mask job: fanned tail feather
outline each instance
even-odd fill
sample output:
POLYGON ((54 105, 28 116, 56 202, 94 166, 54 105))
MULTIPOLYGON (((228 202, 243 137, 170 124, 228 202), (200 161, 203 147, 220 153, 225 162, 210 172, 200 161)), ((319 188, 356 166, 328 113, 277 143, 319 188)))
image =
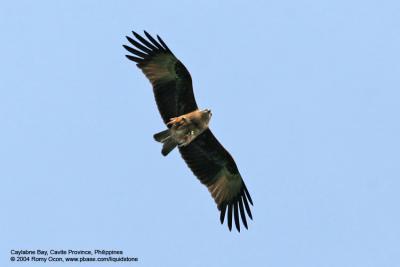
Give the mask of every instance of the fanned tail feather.
POLYGON ((170 130, 168 129, 155 134, 153 136, 156 141, 163 143, 163 147, 161 152, 163 156, 165 156, 169 154, 177 145, 176 141, 171 138, 170 137, 170 130))
POLYGON ((162 152, 161 150, 163 156, 167 156, 177 145, 177 143, 172 139, 168 138, 168 140, 167 138, 163 144, 163 145, 162 152))
POLYGON ((162 131, 158 133, 154 134, 154 136, 153 136, 155 140, 159 142, 164 143, 164 141, 170 137, 170 133, 168 128, 167 130, 162 131))

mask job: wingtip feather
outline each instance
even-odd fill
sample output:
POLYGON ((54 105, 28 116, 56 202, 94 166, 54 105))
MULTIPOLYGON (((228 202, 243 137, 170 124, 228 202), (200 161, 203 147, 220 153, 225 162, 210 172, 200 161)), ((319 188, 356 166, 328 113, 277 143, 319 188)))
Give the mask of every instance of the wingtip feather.
POLYGON ((232 228, 232 204, 229 204, 228 211, 228 226, 230 232, 232 228))
POLYGON ((240 213, 242 221, 243 224, 246 229, 248 229, 248 227, 245 213, 243 205, 243 202, 241 197, 239 197, 239 205, 240 213))
POLYGON ((223 204, 221 208, 220 215, 220 221, 222 225, 223 223, 225 218, 226 210, 226 206, 227 208, 226 204, 223 204))
POLYGON ((242 197, 246 211, 250 219, 254 219, 252 217, 252 215, 247 199, 245 195, 242 195, 242 197))
POLYGON ((234 207, 234 215, 235 225, 238 232, 240 232, 240 224, 239 219, 238 204, 239 203, 235 202, 234 207))
POLYGON ((244 186, 244 190, 247 197, 251 205, 253 205, 253 202, 248 190, 245 184, 243 184, 244 186))

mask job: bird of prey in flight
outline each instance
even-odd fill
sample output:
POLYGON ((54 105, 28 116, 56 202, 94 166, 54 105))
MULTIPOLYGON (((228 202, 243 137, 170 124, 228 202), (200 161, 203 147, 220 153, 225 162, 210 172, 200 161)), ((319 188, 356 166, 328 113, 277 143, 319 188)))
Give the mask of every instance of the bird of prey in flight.
POLYGON ((240 233, 240 217, 245 228, 248 229, 246 215, 252 219, 249 203, 253 205, 252 200, 235 162, 227 150, 223 147, 210 130, 208 126, 212 113, 207 109, 199 109, 194 97, 191 75, 186 68, 171 51, 162 39, 157 34, 157 40, 145 31, 144 32, 147 39, 136 33, 132 32, 136 40, 128 36, 126 38, 133 47, 122 45, 130 54, 127 58, 135 62, 152 84, 154 94, 158 109, 167 129, 154 135, 154 139, 163 144, 162 153, 165 156, 177 147, 183 159, 194 174, 208 189, 215 201, 220 212, 220 220, 222 225, 227 213, 227 223, 230 231, 232 227, 232 219, 234 219, 236 228, 240 233))

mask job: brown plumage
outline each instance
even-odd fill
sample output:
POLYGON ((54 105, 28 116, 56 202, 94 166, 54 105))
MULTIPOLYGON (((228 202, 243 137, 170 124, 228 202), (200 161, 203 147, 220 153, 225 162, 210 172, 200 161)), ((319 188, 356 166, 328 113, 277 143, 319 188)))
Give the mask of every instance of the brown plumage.
POLYGON ((133 31, 133 34, 137 40, 127 37, 128 40, 135 48, 124 45, 124 48, 132 54, 125 57, 135 62, 152 84, 156 103, 164 122, 168 129, 154 135, 155 139, 163 144, 162 154, 167 155, 177 146, 183 158, 196 177, 207 187, 215 201, 220 212, 220 220, 223 224, 226 214, 229 231, 234 218, 236 229, 240 231, 239 216, 246 229, 248 228, 246 214, 252 220, 252 216, 249 204, 254 205, 234 160, 227 150, 219 143, 208 127, 211 114, 210 110, 199 110, 194 97, 191 76, 185 67, 174 55, 161 38, 157 35, 157 40, 145 31, 146 39, 133 31))
POLYGON ((172 118, 170 120, 166 125, 170 128, 154 135, 154 139, 159 142, 163 143, 162 155, 166 156, 177 146, 181 147, 190 144, 191 142, 208 128, 208 125, 212 115, 211 111, 207 109, 203 110, 196 110, 178 117, 172 118))

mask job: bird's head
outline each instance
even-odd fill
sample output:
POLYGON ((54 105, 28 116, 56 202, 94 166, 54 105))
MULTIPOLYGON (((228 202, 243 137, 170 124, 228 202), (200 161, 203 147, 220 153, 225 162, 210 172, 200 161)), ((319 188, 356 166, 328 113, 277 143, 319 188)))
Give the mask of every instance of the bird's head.
POLYGON ((202 115, 202 116, 204 119, 205 120, 208 122, 209 122, 212 116, 212 113, 210 109, 204 109, 201 111, 202 115))
POLYGON ((211 110, 209 109, 204 109, 202 112, 206 114, 211 118, 212 114, 211 110))

